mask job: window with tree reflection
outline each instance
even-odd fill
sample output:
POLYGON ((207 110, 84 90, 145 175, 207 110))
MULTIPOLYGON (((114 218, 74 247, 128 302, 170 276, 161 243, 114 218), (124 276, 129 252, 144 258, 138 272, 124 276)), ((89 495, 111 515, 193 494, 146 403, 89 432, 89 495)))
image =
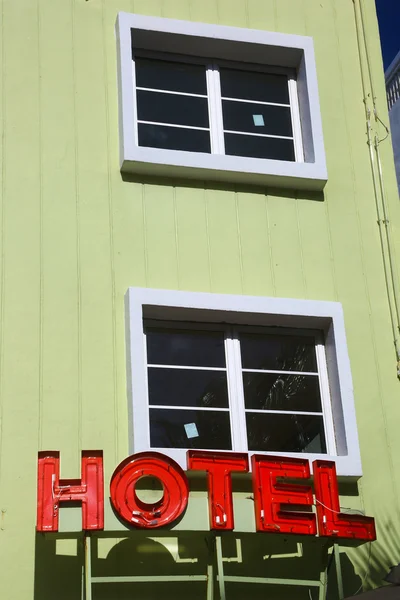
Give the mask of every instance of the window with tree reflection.
POLYGON ((218 325, 160 322, 147 322, 145 326, 147 361, 147 381, 151 448, 189 448, 194 449, 327 454, 334 451, 335 444, 322 332, 316 331, 292 330, 281 328, 258 328, 218 325))

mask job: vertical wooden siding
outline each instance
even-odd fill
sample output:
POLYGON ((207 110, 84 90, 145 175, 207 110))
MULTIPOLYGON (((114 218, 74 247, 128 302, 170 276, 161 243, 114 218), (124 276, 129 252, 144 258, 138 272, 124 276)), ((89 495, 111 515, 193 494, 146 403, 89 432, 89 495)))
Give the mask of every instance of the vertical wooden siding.
MULTIPOLYGON (((385 526, 398 532, 400 479, 399 394, 385 292, 367 148, 352 0, 77 0, 1 0, 1 61, 2 185, 0 261, 0 537, 1 591, 17 600, 33 598, 36 454, 38 449, 60 449, 63 476, 79 475, 81 448, 104 448, 107 476, 127 452, 127 423, 123 297, 128 286, 136 286, 341 301, 344 307, 355 392, 364 473, 361 500, 367 511, 379 519, 382 547, 387 542, 385 526), (118 164, 118 128, 114 24, 118 10, 154 15, 309 35, 314 38, 329 177, 323 199, 311 194, 197 184, 122 181, 118 164)), ((375 79, 382 113, 387 117, 373 0, 365 0, 375 79)), ((392 225, 398 255, 400 216, 389 140, 383 148, 392 225)), ((361 573, 366 565, 364 550, 352 556, 361 573)), ((397 560, 394 546, 386 561, 397 560)), ((357 497, 345 500, 359 506, 357 497)))

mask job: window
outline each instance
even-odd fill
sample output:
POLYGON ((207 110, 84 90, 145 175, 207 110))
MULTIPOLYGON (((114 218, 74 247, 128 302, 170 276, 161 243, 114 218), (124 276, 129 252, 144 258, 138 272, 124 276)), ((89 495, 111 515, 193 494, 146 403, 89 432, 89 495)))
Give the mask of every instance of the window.
POLYGON ((265 453, 335 460, 339 475, 358 477, 361 471, 351 380, 341 308, 337 303, 179 292, 131 288, 127 295, 128 375, 131 451, 158 450, 169 455, 185 467, 187 449, 194 449, 265 453))
POLYGON ((150 444, 152 449, 176 448, 211 450, 290 452, 327 453, 328 446, 335 453, 335 447, 324 350, 321 332, 263 328, 229 327, 155 321, 145 324, 147 359, 147 383, 149 410, 150 444))
POLYGON ((296 81, 294 72, 260 69, 257 65, 223 64, 203 64, 182 62, 182 58, 144 58, 139 55, 134 60, 134 75, 136 83, 137 125, 138 145, 156 148, 290 161, 303 161, 296 81))
POLYGON ((228 27, 210 25, 120 13, 117 24, 119 75, 121 169, 126 172, 205 179, 321 190, 327 180, 313 46, 310 38, 228 27))

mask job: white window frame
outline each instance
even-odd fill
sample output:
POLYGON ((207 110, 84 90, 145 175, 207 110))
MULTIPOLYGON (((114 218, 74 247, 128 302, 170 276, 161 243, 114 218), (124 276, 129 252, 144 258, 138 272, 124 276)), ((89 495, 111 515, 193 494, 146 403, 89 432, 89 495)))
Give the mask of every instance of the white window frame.
POLYGON ((296 77, 293 69, 274 69, 246 63, 234 63, 230 61, 212 62, 195 60, 191 57, 183 57, 172 54, 138 51, 132 58, 132 68, 133 96, 135 120, 135 140, 138 145, 138 124, 151 122, 138 120, 137 115, 137 90, 143 90, 153 92, 192 97, 193 96, 207 98, 208 106, 209 128, 153 122, 150 124, 183 129, 199 129, 210 132, 210 138, 211 154, 225 155, 225 148, 224 133, 232 133, 238 135, 246 135, 293 140, 294 153, 296 162, 304 162, 304 155, 296 77), (192 64, 201 64, 205 69, 207 88, 207 96, 185 92, 178 92, 160 89, 148 88, 143 88, 136 86, 136 58, 149 58, 154 60, 192 64), (228 130, 224 129, 222 100, 279 106, 283 106, 290 109, 291 120, 293 135, 289 137, 281 135, 262 134, 228 130), (265 102, 223 97, 221 92, 220 69, 225 67, 236 70, 242 70, 246 72, 277 73, 287 76, 288 86, 289 104, 278 104, 271 102, 265 102))
MULTIPOLYGON (((328 455, 336 454, 336 444, 326 361, 325 350, 321 332, 315 330, 286 328, 254 327, 219 324, 184 322, 152 320, 145 320, 143 340, 146 363, 145 375, 148 413, 147 421, 141 429, 142 435, 147 434, 146 444, 152 451, 169 452, 171 448, 152 446, 150 440, 150 412, 151 408, 160 409, 199 411, 216 411, 229 412, 232 450, 222 449, 226 452, 234 452, 249 453, 248 445, 246 421, 246 412, 266 414, 280 414, 317 415, 322 416, 324 428, 325 439, 328 455), (228 399, 228 408, 221 408, 193 407, 170 405, 150 405, 148 383, 148 368, 179 370, 225 372, 227 377, 228 399), (317 413, 302 411, 246 409, 242 375, 247 372, 262 373, 272 373, 286 375, 309 375, 317 378, 319 383, 321 402, 321 411, 317 413), (223 333, 226 367, 205 367, 170 364, 154 364, 148 362, 147 353, 146 330, 149 326, 166 331, 179 329, 183 331, 206 330, 223 333), (317 367, 317 371, 310 373, 293 371, 249 369, 242 367, 239 333, 254 333, 262 335, 275 334, 286 336, 305 336, 314 338, 317 367)), ((301 456, 298 452, 293 454, 301 456)), ((184 454, 187 449, 182 450, 184 454)))
MULTIPOLYGON (((322 331, 326 341, 317 348, 317 356, 326 431, 327 454, 303 453, 264 452, 268 454, 307 458, 311 461, 319 458, 335 461, 339 477, 359 478, 362 472, 349 359, 345 334, 343 313, 341 303, 331 302, 227 295, 150 289, 146 288, 129 288, 126 297, 126 311, 129 420, 129 448, 132 453, 150 450, 149 419, 149 409, 147 387, 147 363, 144 324, 144 320, 153 319, 169 322, 197 322, 207 327, 214 323, 219 325, 228 323, 235 327, 284 327, 292 330, 298 334, 305 330, 322 331)), ((186 449, 159 448, 159 451, 169 456, 186 469, 186 449)), ((236 416, 236 423, 244 421, 244 401, 238 393, 239 385, 230 393, 236 400, 233 409, 242 414, 236 416)), ((239 350, 236 345, 236 358, 231 352, 227 355, 237 365, 227 364, 227 369, 234 369, 237 377, 241 377, 241 370, 236 367, 240 360, 239 350)), ((232 435, 240 438, 235 440, 234 451, 247 447, 243 434, 234 429, 232 435)), ((234 376, 229 380, 234 383, 234 376)))
MULTIPOLYGON (((322 190, 327 180, 327 174, 318 91, 313 41, 308 37, 183 21, 123 13, 118 13, 117 26, 120 136, 120 164, 123 172, 172 177, 180 177, 314 190, 322 190), (294 70, 296 74, 291 85, 292 118, 294 126, 296 161, 287 161, 226 155, 219 150, 214 154, 160 149, 139 146, 136 133, 135 80, 132 71, 132 57, 137 50, 180 54, 184 60, 192 58, 209 59, 210 64, 224 60, 242 64, 257 65, 261 68, 285 68, 294 70)), ((211 86, 212 73, 208 79, 211 86)))

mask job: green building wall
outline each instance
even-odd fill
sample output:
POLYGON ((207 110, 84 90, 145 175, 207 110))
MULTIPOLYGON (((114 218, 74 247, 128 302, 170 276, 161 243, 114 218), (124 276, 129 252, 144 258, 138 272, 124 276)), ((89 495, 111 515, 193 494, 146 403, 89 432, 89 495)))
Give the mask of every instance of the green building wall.
MULTIPOLYGON (((128 455, 128 433, 125 354, 124 294, 129 286, 339 301, 343 304, 353 379, 364 475, 359 482, 359 497, 344 494, 342 505, 361 508, 377 519, 378 538, 369 557, 368 545, 348 552, 361 578, 371 562, 367 582, 377 584, 389 565, 400 562, 400 395, 386 293, 367 140, 353 0, 1 0, 1 88, 0 102, 2 199, 0 217, 0 593, 2 598, 48 600, 55 598, 53 584, 60 599, 75 598, 80 584, 75 542, 65 539, 57 545, 59 553, 69 555, 73 569, 54 569, 48 546, 35 535, 37 450, 60 449, 63 477, 79 476, 81 449, 104 449, 106 482, 118 462, 128 455), (314 39, 329 182, 321 194, 193 182, 123 178, 119 170, 116 50, 114 24, 119 11, 307 35, 314 39)), ((362 0, 378 105, 384 122, 388 120, 374 0, 362 0)), ((380 144, 394 245, 394 261, 399 255, 400 214, 390 139, 380 144)))

